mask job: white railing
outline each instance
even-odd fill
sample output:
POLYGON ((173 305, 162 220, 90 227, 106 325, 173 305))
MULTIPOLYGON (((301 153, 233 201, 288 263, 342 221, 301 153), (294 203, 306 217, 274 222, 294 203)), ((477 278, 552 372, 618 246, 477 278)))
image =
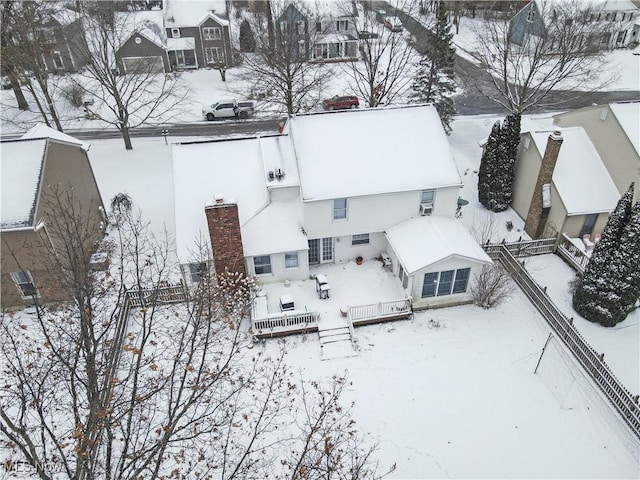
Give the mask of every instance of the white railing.
POLYGON ((562 234, 560 243, 558 245, 556 252, 560 256, 575 270, 580 273, 584 273, 585 270, 590 258, 577 246, 573 242, 566 234, 562 234))
POLYGON ((412 314, 411 303, 411 298, 386 302, 381 302, 374 304, 351 306, 348 307, 348 315, 350 322, 354 324, 386 319, 391 318, 398 318, 407 317, 412 314))
POLYGON ((311 312, 299 310, 269 314, 260 318, 252 318, 251 323, 253 333, 257 335, 272 334, 283 334, 289 331, 308 330, 316 330, 319 322, 320 316, 318 312, 311 312))

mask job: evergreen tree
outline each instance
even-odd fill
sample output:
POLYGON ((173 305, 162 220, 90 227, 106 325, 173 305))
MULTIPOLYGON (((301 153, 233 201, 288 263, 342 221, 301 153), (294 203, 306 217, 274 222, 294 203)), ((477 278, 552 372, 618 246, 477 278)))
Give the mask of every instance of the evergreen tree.
POLYGON ((618 274, 620 286, 618 292, 621 298, 617 319, 617 323, 625 319, 630 312, 635 308, 637 303, 640 298, 640 201, 635 203, 631 212, 629 220, 624 230, 620 239, 619 247, 614 254, 614 263, 617 264, 618 269, 612 266, 613 271, 618 274))
POLYGON ((513 195, 513 188, 515 164, 520 138, 520 114, 509 114, 501 125, 498 121, 494 126, 481 161, 479 179, 479 201, 488 209, 495 212, 503 211, 511 206, 513 195))
POLYGON ((496 174, 495 170, 497 163, 497 158, 500 154, 502 138, 502 129, 499 121, 495 121, 491 133, 484 148, 479 169, 478 184, 478 198, 481 204, 490 210, 493 210, 493 199, 495 179, 496 174))
MULTIPOLYGON (((629 273, 626 263, 634 264, 632 260, 634 240, 628 238, 634 227, 631 218, 634 185, 632 184, 619 201, 614 212, 610 215, 600 240, 596 245, 586 269, 573 295, 573 306, 578 313, 589 321, 601 323, 606 326, 613 326, 627 316, 622 314, 628 307, 628 297, 634 288, 633 280, 628 281, 629 273), (623 246, 623 242, 627 243, 628 247, 623 246)), ((634 210, 636 218, 638 204, 634 210)), ((638 276, 637 271, 630 276, 638 276)), ((637 269, 638 261, 636 257, 635 264, 637 269)))
POLYGON ((497 170, 500 177, 499 185, 500 199, 497 207, 502 209, 497 211, 505 210, 511 206, 513 195, 513 186, 515 174, 515 164, 518 151, 518 147, 520 142, 521 118, 520 114, 509 114, 505 119, 503 125, 504 151, 505 155, 497 170))
POLYGON ((451 26, 448 20, 444 2, 441 2, 437 12, 435 28, 426 55, 419 61, 417 73, 412 85, 414 92, 412 97, 420 102, 432 103, 438 112, 443 126, 447 134, 451 133, 450 121, 455 112, 452 96, 456 89, 454 78, 454 65, 455 49, 452 45, 452 39, 451 26))

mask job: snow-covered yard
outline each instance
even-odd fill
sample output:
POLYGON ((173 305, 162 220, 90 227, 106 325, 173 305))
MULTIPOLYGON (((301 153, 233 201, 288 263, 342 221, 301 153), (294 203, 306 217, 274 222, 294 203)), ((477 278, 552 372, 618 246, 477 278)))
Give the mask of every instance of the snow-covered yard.
MULTIPOLYGON (((536 375, 532 374, 550 329, 520 291, 511 300, 495 310, 485 311, 471 305, 417 313, 412 320, 358 328, 354 331, 360 348, 358 356, 322 361, 317 333, 264 342, 264 349, 277 349, 281 340, 286 344, 288 362, 310 378, 327 378, 336 373, 347 373, 353 384, 347 400, 354 400, 358 426, 380 445, 378 456, 382 467, 398 462, 394 478, 490 477, 495 478, 637 478, 640 473, 640 446, 560 345, 551 344, 536 375)), ((135 139, 134 151, 124 152, 119 139, 92 142, 90 153, 97 180, 105 201, 122 190, 130 194, 156 232, 166 228, 175 235, 170 149, 162 139, 135 139)), ((578 328, 595 349, 603 352, 613 371, 634 395, 638 390, 638 327, 640 323, 637 312, 617 328, 609 330, 585 321, 576 321, 578 328)), ((485 137, 496 117, 460 117, 454 122, 450 143, 464 183, 462 196, 471 203, 463 208, 462 222, 471 229, 481 216, 476 194, 477 172, 480 155, 479 141, 485 137)), ((337 315, 342 304, 370 303, 368 281, 397 286, 392 278, 385 280, 379 263, 371 261, 359 267, 351 263, 331 267, 326 273, 332 286, 332 299, 317 301, 322 309, 337 315), (356 268, 369 279, 349 275, 349 271, 356 268)), ((547 255, 526 261, 529 268, 563 311, 572 316, 566 282, 572 276, 571 270, 555 256, 547 255)), ((312 279, 285 287, 270 286, 271 309, 276 309, 280 292, 286 289, 301 303, 310 303, 316 292, 312 279)), ((511 210, 498 215, 497 236, 512 241, 523 235, 521 219, 511 210), (514 221, 514 230, 506 232, 506 220, 514 221)), ((549 115, 535 117, 537 123, 552 122, 549 115)), ((385 291, 395 298, 396 291, 385 291)))

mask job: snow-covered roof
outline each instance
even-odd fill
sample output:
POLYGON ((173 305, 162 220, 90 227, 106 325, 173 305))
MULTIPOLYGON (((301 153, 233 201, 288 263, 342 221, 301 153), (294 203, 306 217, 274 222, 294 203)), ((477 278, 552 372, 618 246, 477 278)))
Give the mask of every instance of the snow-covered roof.
POLYGON ((592 0, 581 2, 574 0, 535 0, 542 8, 549 9, 556 7, 560 8, 564 6, 578 8, 582 9, 586 8, 590 8, 594 11, 634 11, 638 9, 630 0, 592 0))
POLYGON ((44 162, 47 140, 42 138, 38 139, 19 140, 0 142, 0 178, 1 192, 0 197, 1 201, 0 208, 0 229, 5 230, 33 226, 38 193, 44 162))
POLYGON ((309 249, 307 236, 303 232, 303 221, 302 204, 299 198, 293 198, 287 201, 279 201, 271 203, 263 210, 249 220, 241 227, 244 253, 245 256, 265 255, 280 252, 289 252, 309 249))
POLYGON ((435 108, 429 105, 408 106, 367 109, 294 116, 288 120, 286 130, 291 132, 298 161, 303 199, 307 201, 418 190, 461 185, 461 179, 454 162, 448 141, 435 108))
POLYGON ((201 238, 209 244, 208 229, 204 212, 205 206, 212 203, 215 195, 222 195, 226 201, 237 203, 245 255, 254 255, 306 249, 307 243, 302 231, 302 213, 301 202, 298 196, 286 200, 270 202, 267 188, 294 187, 298 183, 294 158, 286 135, 261 138, 257 137, 188 144, 174 144, 172 150, 177 253, 181 262, 187 262, 194 252, 197 240, 201 238), (285 176, 281 181, 267 182, 268 171, 279 169, 285 172, 285 176))
POLYGON ((409 219, 388 229, 385 234, 391 246, 408 274, 412 274, 423 268, 434 264, 450 257, 456 257, 484 263, 491 263, 491 260, 481 247, 474 239, 463 225, 456 220, 437 216, 422 216, 409 219))
POLYGON ((611 109, 633 146, 638 154, 640 155, 640 102, 635 102, 631 103, 613 103, 609 105, 611 109))
POLYGON ((167 27, 193 27, 199 25, 209 13, 215 13, 218 18, 226 16, 227 13, 225 0, 192 0, 188 1, 168 0, 164 0, 163 4, 165 23, 167 27))
POLYGON ((168 51, 179 50, 193 50, 195 47, 195 37, 182 37, 180 38, 167 38, 167 47, 166 47, 168 51))
POLYGON ((325 17, 336 18, 348 16, 355 16, 354 5, 355 2, 348 1, 328 0, 297 0, 297 3, 304 4, 307 10, 313 12, 317 15, 325 17))
POLYGON ((28 131, 20 138, 25 139, 34 139, 51 138, 74 144, 79 145, 86 151, 88 151, 90 147, 90 143, 83 142, 76 138, 52 128, 43 123, 38 123, 28 131))
POLYGON ((116 24, 121 30, 119 35, 123 44, 132 34, 137 33, 142 34, 153 43, 162 46, 166 45, 166 36, 163 25, 163 15, 161 11, 138 11, 134 12, 116 12, 116 24))
MULTIPOLYGON (((561 132, 563 138, 552 180, 563 203, 568 215, 609 212, 614 209, 620 196, 614 184, 597 151, 582 127, 569 127, 571 128, 554 129, 561 132)), ((548 138, 553 130, 529 132, 540 155, 542 157, 546 148, 548 138)))
POLYGON ((79 19, 79 14, 75 11, 68 8, 62 7, 58 7, 60 8, 56 8, 52 15, 55 19, 60 25, 65 26, 69 25, 79 19))

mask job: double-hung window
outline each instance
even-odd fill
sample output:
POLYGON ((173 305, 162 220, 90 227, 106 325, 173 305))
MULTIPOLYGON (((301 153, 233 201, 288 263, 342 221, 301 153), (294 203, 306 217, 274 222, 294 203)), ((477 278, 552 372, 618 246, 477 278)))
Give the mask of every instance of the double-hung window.
POLYGON ((421 194, 421 203, 426 204, 431 204, 434 202, 435 196, 435 190, 423 190, 421 194))
POLYGON ((369 234, 367 233, 365 234, 357 234, 352 236, 352 244, 353 246, 358 245, 368 244, 370 243, 369 234))
POLYGON ((347 219, 347 198, 340 198, 338 199, 334 199, 333 204, 333 220, 347 219))
POLYGON ((269 274, 272 272, 271 267, 271 260, 269 254, 264 256, 257 256, 253 257, 254 265, 254 270, 256 275, 263 274, 269 274))
POLYGON ((207 266, 205 262, 201 262, 197 263, 191 263, 188 265, 189 271, 189 278, 192 283, 197 283, 201 281, 202 275, 206 272, 207 266))
POLYGON ((221 38, 221 29, 218 27, 203 27, 202 29, 203 39, 206 40, 220 40, 221 38))
POLYGON ((21 270, 23 271, 12 272, 11 276, 13 280, 20 292, 23 298, 30 297, 38 294, 34 284, 33 280, 29 271, 25 271, 21 270))
POLYGON ((289 252, 285 253, 285 268, 289 269, 294 268, 298 268, 299 266, 298 252, 289 252))

